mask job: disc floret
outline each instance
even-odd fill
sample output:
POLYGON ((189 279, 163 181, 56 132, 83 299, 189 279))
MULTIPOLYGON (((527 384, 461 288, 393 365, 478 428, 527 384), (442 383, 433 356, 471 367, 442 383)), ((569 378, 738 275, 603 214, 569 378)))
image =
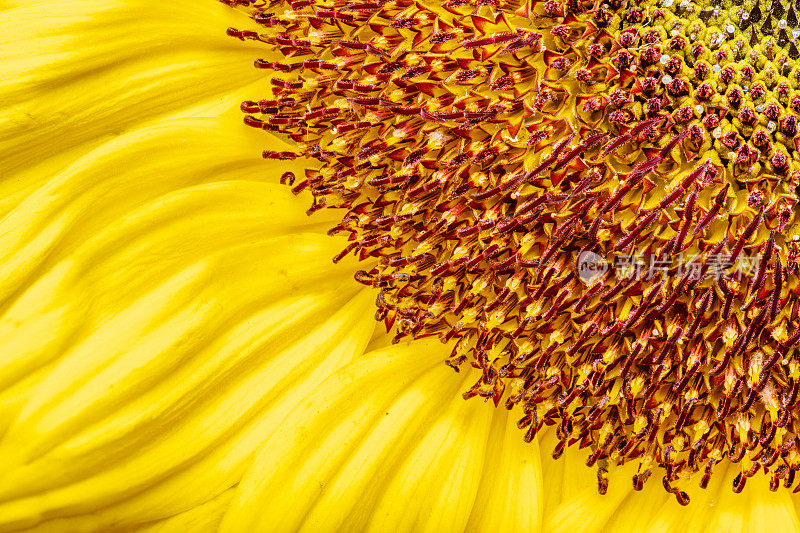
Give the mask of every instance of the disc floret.
MULTIPOLYGON (((556 457, 570 444, 589 448, 587 465, 638 462, 632 485, 639 490, 657 468, 666 489, 688 504, 681 480, 696 473, 705 487, 717 464, 732 462, 742 465, 732 489, 738 492, 759 469, 771 474, 770 487, 796 487, 795 472, 800 468, 798 394, 800 390, 798 246, 794 217, 799 179, 796 141, 800 97, 795 6, 782 3, 631 2, 452 0, 446 2, 305 0, 294 2, 228 1, 250 11, 260 30, 228 30, 233 37, 262 41, 269 56, 255 62, 269 73, 270 93, 266 99, 242 103, 248 125, 284 135, 297 143, 297 151, 264 151, 264 158, 314 160, 304 176, 283 176, 296 193, 309 189, 315 201, 311 209, 340 208, 345 216, 330 232, 348 235, 349 243, 335 261, 352 253, 369 264, 355 279, 377 290, 377 318, 396 331, 396 339, 436 336, 454 343, 449 366, 477 368, 478 381, 464 394, 520 411, 519 426, 529 441, 546 425, 556 428, 556 457)), ((601 466, 599 489, 608 485, 601 466)))

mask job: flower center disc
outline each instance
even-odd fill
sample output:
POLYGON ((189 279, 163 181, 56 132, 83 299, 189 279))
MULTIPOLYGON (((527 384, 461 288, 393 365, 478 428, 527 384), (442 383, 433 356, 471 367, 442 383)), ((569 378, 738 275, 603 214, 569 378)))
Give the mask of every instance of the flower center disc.
POLYGON ((367 263, 355 279, 377 289, 377 318, 396 330, 397 338, 435 336, 454 344, 449 366, 478 368, 478 381, 464 396, 478 396, 520 411, 519 425, 528 441, 545 425, 554 426, 559 440, 554 456, 571 444, 589 448, 587 465, 638 462, 637 490, 656 469, 682 504, 689 501, 679 482, 699 471, 703 487, 718 463, 741 463, 733 488, 738 492, 760 468, 771 474, 771 488, 792 487, 800 467, 798 397, 800 391, 798 245, 794 219, 799 179, 796 140, 800 107, 797 30, 800 7, 778 0, 757 3, 630 0, 509 2, 504 0, 378 1, 300 0, 293 3, 227 0, 251 13, 260 31, 228 29, 232 36, 263 41, 267 56, 254 64, 268 72, 271 95, 243 103, 247 125, 286 135, 298 144, 295 152, 264 151, 264 158, 311 160, 305 176, 283 175, 296 193, 308 188, 315 199, 310 212, 325 207, 342 209, 345 215, 332 232, 348 234, 350 242, 335 261, 353 253, 367 263))

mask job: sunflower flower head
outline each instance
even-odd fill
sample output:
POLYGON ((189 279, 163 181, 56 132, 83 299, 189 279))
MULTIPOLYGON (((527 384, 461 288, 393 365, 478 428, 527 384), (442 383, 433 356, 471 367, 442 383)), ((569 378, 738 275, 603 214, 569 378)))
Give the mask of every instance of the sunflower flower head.
POLYGON ((227 4, 250 12, 255 29, 228 29, 230 36, 263 42, 266 55, 254 64, 268 74, 269 94, 242 104, 246 124, 286 136, 297 144, 293 151, 264 151, 267 159, 311 161, 304 175, 286 174, 281 178, 296 194, 308 189, 314 198, 309 213, 328 207, 344 212, 331 233, 347 234, 349 242, 334 261, 353 253, 366 264, 355 279, 377 290, 377 318, 396 331, 396 339, 436 336, 454 346, 447 363, 454 368, 475 367, 477 380, 463 396, 480 397, 518 412, 518 425, 528 442, 546 425, 556 427, 556 458, 570 445, 588 448, 586 464, 598 469, 598 486, 605 492, 607 467, 630 462, 639 465, 632 484, 639 491, 654 473, 682 505, 690 502, 682 484, 695 474, 705 488, 717 464, 739 463, 732 490, 739 492, 760 469, 769 474, 771 488, 800 486, 800 418, 797 407, 800 392, 798 251, 800 244, 794 216, 800 179, 797 145, 800 104, 800 6, 783 1, 583 0, 524 2, 500 0, 391 1, 299 0, 295 2, 227 0, 227 4))

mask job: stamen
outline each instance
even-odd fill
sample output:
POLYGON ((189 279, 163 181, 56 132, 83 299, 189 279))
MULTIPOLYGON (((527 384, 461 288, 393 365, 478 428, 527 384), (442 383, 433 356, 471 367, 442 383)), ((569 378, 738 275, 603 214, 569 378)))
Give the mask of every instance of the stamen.
POLYGON ((265 160, 305 162, 305 175, 284 172, 279 181, 312 198, 309 214, 324 208, 341 209, 341 221, 329 231, 349 238, 334 263, 350 255, 363 262, 354 280, 376 290, 376 317, 399 339, 435 336, 454 345, 446 365, 475 371, 475 383, 463 395, 522 411, 517 423, 529 443, 545 425, 557 431, 556 458, 572 443, 586 449, 586 463, 597 467, 598 490, 608 489, 607 464, 639 463, 632 487, 639 491, 654 472, 663 476, 663 486, 684 506, 690 498, 673 484, 695 474, 705 488, 715 469, 742 462, 732 490, 739 492, 759 468, 771 472, 769 488, 795 487, 800 466, 800 369, 796 349, 800 339, 798 187, 800 172, 794 157, 800 102, 792 76, 800 58, 779 19, 755 6, 749 17, 716 27, 737 12, 724 0, 713 18, 701 3, 615 0, 594 7, 574 1, 525 4, 515 0, 449 0, 436 6, 399 0, 352 2, 341 0, 224 1, 252 15, 256 30, 229 28, 228 35, 266 47, 253 66, 266 75, 265 98, 243 101, 244 123, 293 142, 291 150, 264 150, 265 160), (746 29, 755 40, 737 38, 746 29))

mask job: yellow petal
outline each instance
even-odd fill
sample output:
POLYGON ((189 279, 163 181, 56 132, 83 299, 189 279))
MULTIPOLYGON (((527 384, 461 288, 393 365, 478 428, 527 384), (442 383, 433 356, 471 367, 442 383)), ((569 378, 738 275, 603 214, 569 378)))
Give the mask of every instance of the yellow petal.
MULTIPOLYGON (((321 306, 306 298, 291 305, 286 300, 279 303, 286 315, 274 308, 254 316, 182 365, 174 373, 138 384, 139 395, 129 398, 127 403, 116 402, 110 391, 92 398, 116 406, 97 417, 41 417, 37 424, 29 422, 8 437, 6 452, 20 451, 20 441, 62 434, 63 440, 45 453, 21 464, 16 455, 6 462, 12 467, 0 484, 4 499, 13 499, 0 506, 0 516, 6 526, 22 523, 31 524, 44 518, 86 513, 113 503, 119 504, 76 521, 91 530, 104 524, 143 521, 163 517, 199 504, 237 482, 245 461, 302 395, 340 365, 361 353, 372 330, 361 318, 370 300, 360 297, 334 315, 337 300, 331 299, 328 306, 321 306), (297 338, 307 323, 316 323, 316 327, 297 338), (329 321, 323 321, 317 312, 333 314, 329 321), (302 309, 317 311, 309 315, 302 309)), ((82 389, 53 410, 61 411, 63 405, 76 405, 82 389)), ((180 358, 180 353, 163 353, 161 364, 170 365, 169 354, 180 358)), ((130 376, 119 376, 112 386, 130 376)))
MULTIPOLYGON (((228 134, 228 126, 223 119, 188 118, 169 121, 140 129, 109 142, 78 160, 30 195, 0 222, 0 304, 39 271, 46 269, 81 243, 104 231, 114 220, 166 194, 189 186, 223 180, 235 180, 263 176, 277 186, 262 190, 262 195, 253 187, 250 203, 271 202, 279 212, 275 214, 277 230, 292 211, 295 226, 306 222, 301 200, 279 206, 275 198, 286 199, 289 191, 278 191, 277 181, 282 172, 293 170, 300 172, 300 164, 281 165, 267 164, 258 158, 256 145, 244 135, 228 134)), ((324 214, 311 222, 331 219, 324 214)))
POLYGON ((235 493, 235 489, 231 488, 214 498, 185 512, 167 518, 138 529, 136 533, 205 533, 216 531, 235 493))
POLYGON ((531 533, 541 530, 542 525, 544 494, 551 487, 544 487, 539 447, 537 439, 530 443, 525 443, 522 437, 522 433, 516 426, 516 420, 513 415, 498 409, 494 415, 486 454, 486 458, 479 488, 466 530, 472 532, 493 531, 531 533))
MULTIPOLYGON (((432 530, 463 531, 480 493, 477 486, 485 480, 503 482, 502 491, 519 485, 517 474, 532 473, 533 483, 521 485, 530 492, 516 497, 531 497, 533 501, 522 504, 522 516, 537 509, 536 463, 520 461, 520 456, 509 450, 509 464, 533 465, 510 474, 493 478, 484 473, 499 466, 486 452, 505 450, 505 412, 499 412, 500 422, 492 424, 493 408, 462 400, 459 393, 475 376, 457 379, 441 362, 448 352, 437 341, 418 341, 373 351, 327 380, 291 413, 284 424, 267 443, 240 486, 235 503, 223 521, 222 531, 321 531, 346 530, 405 531, 432 530), (489 440, 491 426, 502 429, 498 442, 489 440)), ((478 523, 485 512, 482 507, 474 511, 478 523)))
MULTIPOLYGON (((588 448, 579 450, 574 447, 567 447, 562 455, 556 462, 561 463, 561 468, 556 469, 549 465, 544 475, 544 484, 548 489, 552 486, 561 488, 560 502, 552 507, 545 507, 543 531, 557 533, 578 531, 588 533, 606 531, 606 525, 618 507, 633 490, 631 480, 636 467, 632 464, 620 466, 610 465, 606 476, 609 482, 606 495, 598 492, 598 465, 587 467, 585 463, 587 456, 591 453, 588 448)), ((548 431, 543 437, 542 448, 556 442, 554 431, 548 431)), ((553 459, 544 458, 542 462, 546 464, 553 459)))
MULTIPOLYGON (((196 187, 168 195, 106 227, 77 251, 64 244, 51 254, 67 257, 39 279, 25 292, 19 293, 22 284, 9 286, 9 292, 16 299, 0 320, 0 344, 8 355, 0 363, 0 389, 47 364, 62 351, 64 342, 80 327, 105 320, 107 316, 131 306, 134 301, 196 262, 221 249, 245 246, 250 242, 303 227, 305 216, 294 212, 273 185, 234 181, 196 187), (49 333, 32 335, 36 331, 49 333)), ((337 241, 321 237, 314 246, 321 246, 320 255, 330 254, 321 265, 331 265, 329 258, 342 246, 337 241)), ((8 270, 8 263, 27 265, 35 260, 12 260, 0 266, 8 270)), ((286 269, 275 258, 267 259, 278 269, 286 269)), ((42 269, 30 266, 30 271, 35 274, 42 269)), ((24 226, 36 224, 29 220, 24 226)))
POLYGON ((235 484, 245 460, 293 405, 331 372, 363 352, 374 328, 371 310, 375 296, 366 290, 346 305, 358 289, 348 269, 335 268, 330 259, 342 244, 322 234, 271 236, 297 227, 300 219, 275 197, 272 185, 233 181, 199 186, 169 194, 117 221, 64 259, 19 296, 0 321, 1 338, 9 354, 0 370, 0 382, 12 385, 18 376, 41 374, 28 384, 20 401, 0 402, 6 411, 0 418, 10 423, 0 449, 6 471, 0 480, 0 524, 32 524, 44 519, 91 511, 127 499, 123 505, 85 519, 94 524, 152 520, 185 510, 235 484), (46 326, 47 336, 30 336, 32 325, 46 326), (161 493, 155 498, 152 487, 158 484, 161 493))
POLYGON ((793 533, 798 531, 797 516, 789 493, 782 488, 774 493, 769 491, 767 478, 759 474, 750 480, 740 495, 732 492, 732 479, 738 473, 737 465, 732 465, 726 469, 723 465, 718 465, 707 489, 700 489, 697 478, 680 487, 690 495, 691 500, 688 506, 681 506, 672 495, 665 492, 659 479, 650 479, 642 492, 631 492, 608 525, 608 529, 614 531, 640 531, 648 533, 670 533, 676 531, 691 533, 738 533, 768 531, 793 533))
MULTIPOLYGON (((782 488, 774 494, 768 490, 768 481, 766 477, 759 476, 749 481, 754 485, 750 488, 750 499, 748 523, 748 531, 761 531, 765 530, 777 532, 797 533, 800 529, 800 524, 788 491, 782 488)), ((724 530, 717 527, 717 531, 724 530)))
MULTIPOLYGON (((405 426, 416 427, 456 391, 455 380, 440 381, 441 362, 430 355, 436 341, 427 341, 415 346, 402 345, 382 351, 369 353, 362 359, 332 376, 297 407, 267 443, 241 484, 233 507, 223 522, 222 531, 291 531, 300 528, 319 498, 339 499, 339 506, 325 506, 326 510, 343 521, 369 485, 370 475, 381 465, 383 452, 392 448, 392 437, 403 439, 405 426), (339 470, 350 468, 364 473, 355 484, 347 477, 338 477, 339 470)), ((369 518, 369 505, 361 507, 361 523, 369 518)))
POLYGON ((543 481, 547 489, 544 494, 544 509, 549 513, 559 508, 563 501, 578 493, 591 493, 592 490, 597 491, 597 483, 596 469, 586 467, 585 458, 590 452, 586 450, 578 450, 569 446, 558 459, 552 459, 552 453, 558 443, 555 430, 544 427, 537 436, 542 457, 543 481))
MULTIPOLYGON (((485 456, 493 408, 476 402, 467 402, 456 392, 448 402, 443 398, 430 418, 413 433, 404 437, 417 437, 404 445, 399 442, 384 456, 373 480, 381 480, 380 495, 370 507, 371 516, 367 530, 376 532, 391 531, 437 532, 445 530, 462 531, 474 506, 485 461, 495 458, 485 456)), ((327 513, 339 503, 321 498, 305 525, 306 529, 315 529, 315 519, 319 516, 319 531, 339 522, 332 522, 320 516, 327 513)), ((464 386, 464 380, 455 380, 448 368, 440 378, 449 379, 464 386)), ((447 391, 448 387, 439 384, 440 390, 447 391)))
MULTIPOLYGON (((695 532, 716 531, 711 529, 711 524, 715 524, 725 532, 744 531, 744 523, 747 518, 747 499, 742 495, 734 495, 731 490, 730 478, 722 467, 716 470, 707 489, 700 489, 696 482, 686 487, 682 487, 690 496, 691 500, 689 506, 683 507, 670 494, 648 519, 647 526, 641 530, 649 533, 679 531, 695 532), (729 506, 735 499, 738 507, 729 506)), ((663 489, 660 479, 656 477, 648 482, 656 487, 651 490, 663 489)), ((644 495, 633 494, 630 499, 631 503, 641 499, 644 495)))
POLYGON ((258 74, 251 66, 257 46, 244 44, 225 35, 226 26, 247 25, 245 16, 217 2, 124 0, 119 2, 100 0, 34 0, 21 7, 0 11, 0 47, 3 51, 0 68, 0 166, 7 172, 87 144, 92 146, 146 121, 173 114, 176 110, 209 100, 256 81, 258 74))
POLYGON ((351 269, 334 269, 330 259, 343 245, 325 236, 296 234, 330 226, 331 215, 305 216, 306 201, 294 198, 276 181, 285 171, 302 172, 303 163, 265 162, 257 156, 266 143, 287 150, 287 144, 242 126, 238 105, 259 75, 252 67, 254 49, 224 35, 226 26, 242 24, 247 18, 217 3, 70 0, 31 2, 0 12, 3 54, 0 65, 0 160, 5 173, 0 181, 0 345, 0 458, 5 468, 0 480, 0 530, 40 523, 43 530, 91 531, 155 521, 213 500, 238 481, 249 457, 296 402, 330 373, 362 353, 375 325, 370 317, 373 296, 350 282, 351 269))
POLYGON ((223 522, 222 531, 325 531, 344 530, 403 531, 480 531, 506 524, 521 531, 537 531, 541 524, 542 486, 536 445, 526 445, 506 412, 474 401, 464 401, 459 394, 476 376, 457 379, 441 362, 448 352, 437 341, 420 341, 378 350, 329 378, 288 416, 285 424, 272 436, 239 487, 236 501, 223 522))
MULTIPOLYGON (((681 506, 675 500, 674 495, 666 492, 661 481, 656 473, 652 475, 647 483, 645 483, 641 491, 632 490, 615 511, 611 519, 606 525, 607 531, 645 531, 660 509, 671 500, 677 508, 681 506)), ((618 479, 617 483, 632 483, 632 479, 618 479)), ((678 514, 685 514, 687 510, 685 508, 675 509, 678 514)))

